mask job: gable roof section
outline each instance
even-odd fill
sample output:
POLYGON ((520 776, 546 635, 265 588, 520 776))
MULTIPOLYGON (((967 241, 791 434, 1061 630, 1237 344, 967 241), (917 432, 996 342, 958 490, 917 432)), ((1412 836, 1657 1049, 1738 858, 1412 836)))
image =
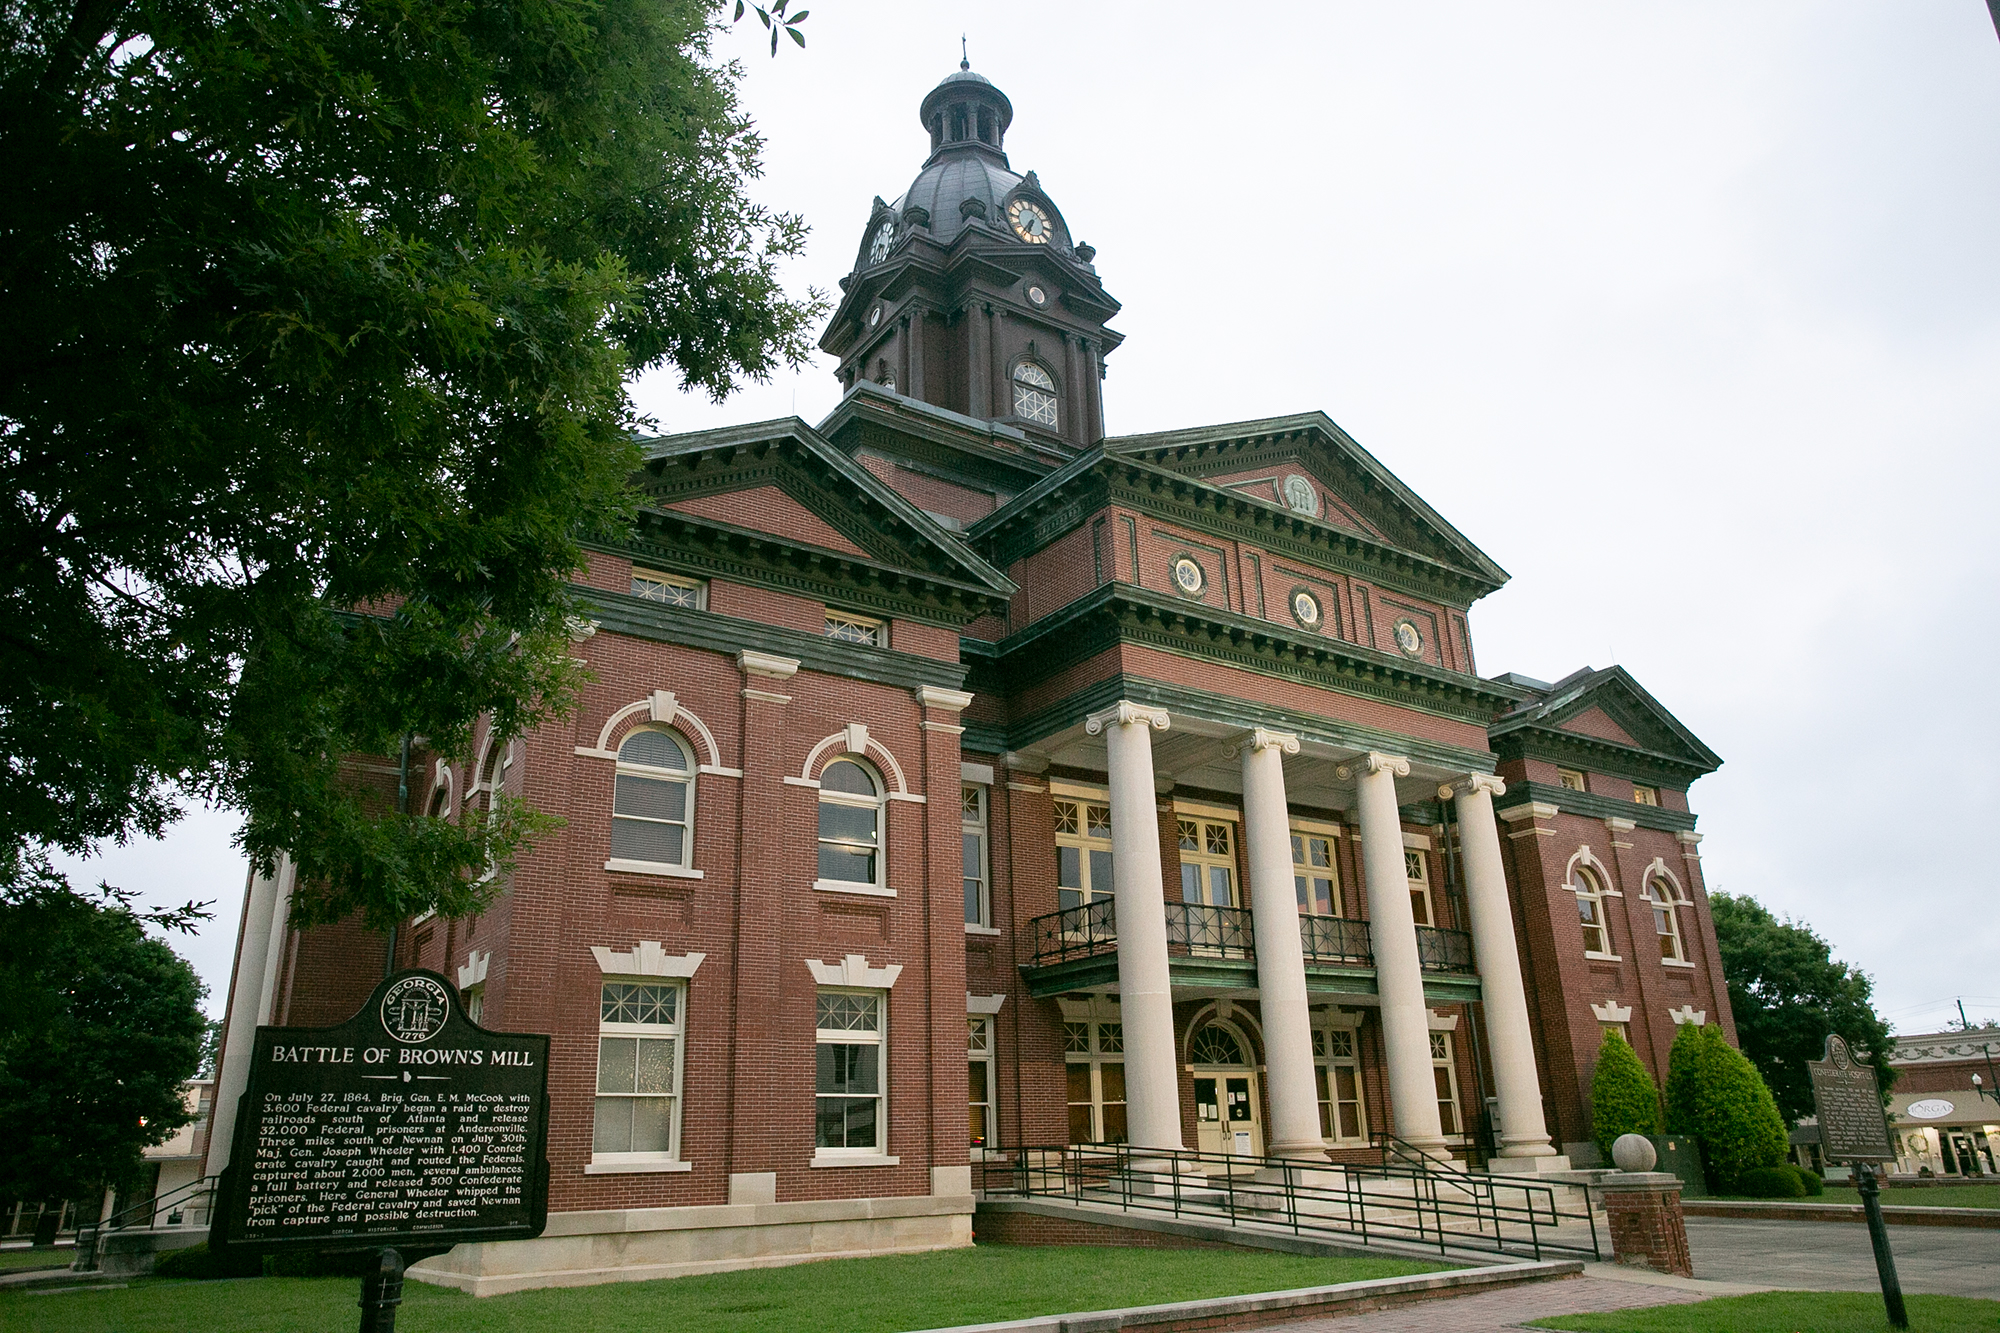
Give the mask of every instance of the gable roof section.
POLYGON ((1489 726, 1489 741, 1497 753, 1526 755, 1626 775, 1640 781, 1664 782, 1681 788, 1721 766, 1723 761, 1623 669, 1616 666, 1602 670, 1582 669, 1556 683, 1537 690, 1537 697, 1503 713, 1489 726), (1590 712, 1600 712, 1633 740, 1631 745, 1569 729, 1565 724, 1590 712))
POLYGON ((963 478, 1012 496, 1029 487, 1073 455, 1069 450, 1056 447, 1006 423, 985 421, 917 400, 865 380, 857 383, 815 429, 848 456, 865 447, 963 478))
POLYGON ((1327 569, 1363 578, 1375 584, 1462 608, 1496 589, 1509 576, 1481 555, 1478 565, 1435 557, 1384 541, 1342 524, 1321 521, 1129 453, 1112 450, 1106 445, 1081 454, 969 529, 967 538, 1001 568, 1057 539, 1107 502, 1122 505, 1327 569))
POLYGON ((637 482, 644 498, 635 535, 627 551, 675 566, 764 582, 866 608, 953 624, 1000 609, 1016 589, 1010 580, 960 540, 796 417, 641 441, 644 460, 637 482), (844 550, 674 507, 691 499, 774 486, 854 546, 844 550))
MULTIPOLYGON (((1508 573, 1321 411, 1288 416, 1107 439, 1103 445, 1108 452, 1141 458, 1191 478, 1230 473, 1290 458, 1312 472, 1396 546, 1459 568, 1497 589, 1509 579, 1508 573)), ((1287 513, 1276 501, 1253 500, 1287 513)))

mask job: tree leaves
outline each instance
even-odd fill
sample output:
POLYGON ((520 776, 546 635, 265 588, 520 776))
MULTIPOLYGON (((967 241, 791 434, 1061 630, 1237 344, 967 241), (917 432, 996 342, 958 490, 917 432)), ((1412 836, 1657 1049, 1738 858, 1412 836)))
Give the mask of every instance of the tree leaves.
MULTIPOLYGON (((788 18, 784 15, 790 0, 780 0, 769 9, 754 4, 750 6, 766 29, 770 32, 770 53, 775 58, 779 45, 780 34, 789 35, 797 46, 804 48, 806 44, 805 37, 799 27, 809 16, 810 10, 802 10, 788 18)), ((746 12, 744 0, 736 0, 733 22, 740 21, 746 12)))

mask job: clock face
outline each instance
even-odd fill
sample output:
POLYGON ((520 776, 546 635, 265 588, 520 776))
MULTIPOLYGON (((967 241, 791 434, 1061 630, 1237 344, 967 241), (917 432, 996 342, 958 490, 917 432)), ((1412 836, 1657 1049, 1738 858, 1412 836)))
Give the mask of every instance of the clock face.
POLYGON ((870 262, 879 263, 887 257, 895 241, 895 225, 893 221, 884 221, 877 230, 870 245, 870 262))
POLYGON ((1043 244, 1048 242, 1053 232, 1052 224, 1047 214, 1036 203, 1023 199, 1016 199, 1006 207, 1008 219, 1018 236, 1030 243, 1043 244))

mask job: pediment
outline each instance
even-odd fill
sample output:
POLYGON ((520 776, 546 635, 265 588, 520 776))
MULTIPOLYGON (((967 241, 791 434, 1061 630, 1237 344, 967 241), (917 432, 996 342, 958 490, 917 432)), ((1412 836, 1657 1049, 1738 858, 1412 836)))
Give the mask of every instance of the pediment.
POLYGON ((1601 670, 1584 669, 1547 688, 1546 693, 1503 714, 1488 731, 1494 743, 1511 734, 1539 731, 1546 737, 1554 733, 1636 750, 1681 766, 1697 775, 1718 769, 1723 761, 1620 666, 1601 670))
POLYGON ((877 568, 877 576, 893 580, 898 571, 959 584, 982 595, 1010 596, 1015 586, 968 546, 796 417, 746 426, 653 439, 642 443, 646 461, 638 481, 647 508, 662 516, 678 515, 736 539, 799 549, 803 556, 827 552, 877 568))
POLYGON ((1620 726, 1600 707, 1592 706, 1558 724, 1563 730, 1627 745, 1637 745, 1635 738, 1624 728, 1620 726))
MULTIPOLYGON (((1319 513, 1293 508, 1302 517, 1359 529, 1378 540, 1460 569, 1497 587, 1508 579, 1506 572, 1324 413, 1315 413, 1105 440, 1106 451, 1137 457, 1186 476, 1217 485, 1298 471, 1320 484, 1319 513)), ((1288 508, 1266 486, 1267 503, 1288 508)), ((1255 488, 1243 487, 1243 494, 1255 495, 1255 488)))

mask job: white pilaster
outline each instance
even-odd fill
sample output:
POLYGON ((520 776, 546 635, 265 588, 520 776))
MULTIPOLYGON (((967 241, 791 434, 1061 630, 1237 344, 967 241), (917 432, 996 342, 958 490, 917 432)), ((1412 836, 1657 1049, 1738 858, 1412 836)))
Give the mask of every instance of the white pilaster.
POLYGON ((280 857, 275 877, 252 873, 246 889, 246 905, 237 947, 234 975, 225 1027, 225 1045, 218 1061, 217 1081, 204 1174, 215 1175, 230 1163, 237 1103, 245 1090, 257 1026, 270 1022, 280 960, 288 922, 292 866, 288 857, 280 857))
POLYGON ((1168 961, 1164 894, 1150 732, 1169 728, 1167 712, 1122 701, 1085 721, 1086 733, 1106 736, 1114 866, 1113 870, 1118 972, 1124 1042, 1129 1142, 1141 1148, 1181 1149, 1176 1051, 1168 961))
POLYGON ((1526 998, 1492 799, 1506 791, 1501 778, 1485 774, 1471 774, 1443 790, 1455 800, 1468 907, 1499 1112, 1497 1156, 1504 1159, 1557 1158, 1546 1129, 1526 998))
POLYGON ((1448 1156, 1439 1119, 1422 972, 1409 893, 1395 779, 1411 772, 1407 758, 1370 752, 1340 767, 1337 774, 1357 780, 1362 862, 1367 894, 1394 1133, 1412 1146, 1439 1156, 1448 1156))
POLYGON ((1244 833, 1266 1056, 1266 1087, 1271 1113, 1267 1151, 1274 1156, 1326 1160, 1320 1127, 1302 946, 1291 852, 1282 756, 1300 751, 1298 737, 1257 727, 1240 745, 1244 801, 1244 833))

